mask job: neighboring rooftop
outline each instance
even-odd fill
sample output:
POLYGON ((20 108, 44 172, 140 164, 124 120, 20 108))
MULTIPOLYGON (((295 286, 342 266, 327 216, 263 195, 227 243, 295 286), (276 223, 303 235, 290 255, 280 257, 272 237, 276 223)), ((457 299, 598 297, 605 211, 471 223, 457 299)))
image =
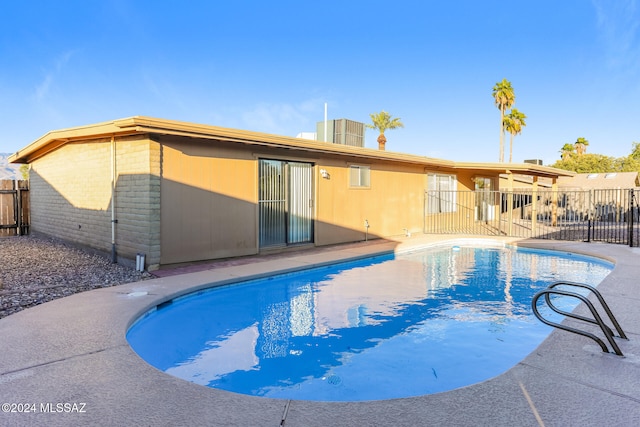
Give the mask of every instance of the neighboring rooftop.
POLYGON ((562 188, 569 189, 628 189, 640 186, 638 172, 614 172, 612 173, 581 173, 571 177, 560 177, 558 180, 558 186, 562 188))

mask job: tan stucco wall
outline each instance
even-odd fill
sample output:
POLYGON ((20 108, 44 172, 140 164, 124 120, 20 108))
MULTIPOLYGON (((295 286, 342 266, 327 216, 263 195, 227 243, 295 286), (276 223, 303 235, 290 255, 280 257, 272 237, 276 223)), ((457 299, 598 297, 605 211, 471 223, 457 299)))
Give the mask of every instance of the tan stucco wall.
POLYGON ((162 264, 246 255, 257 253, 257 161, 249 150, 238 148, 236 144, 164 137, 162 141, 163 172, 161 188, 162 236, 162 255, 161 260, 162 264))
MULTIPOLYGON (((78 243, 111 254, 111 211, 112 153, 111 140, 106 138, 82 143, 65 145, 32 163, 30 176, 32 212, 31 221, 33 230, 78 243)), ((137 252, 146 253, 148 266, 159 263, 159 145, 144 137, 116 138, 116 200, 116 253, 124 260, 134 260, 137 252)))
MULTIPOLYGON (((368 238, 395 236, 422 230, 423 194, 426 180, 422 166, 365 163, 335 158, 321 159, 309 152, 292 155, 290 151, 165 136, 155 141, 146 137, 116 138, 116 248, 118 256, 133 260, 138 252, 147 254, 147 266, 254 254, 258 252, 258 213, 257 204, 258 158, 267 158, 306 161, 315 164, 315 244, 320 245, 363 240, 365 236, 364 219, 369 221, 368 238), (367 188, 350 188, 349 183, 349 164, 371 165, 371 186, 367 188), (321 179, 319 169, 328 169, 330 180, 321 179)), ((33 229, 111 253, 111 140, 105 139, 65 145, 32 163, 33 229)))
POLYGON ((162 264, 246 255, 258 253, 258 162, 259 158, 307 162, 314 164, 314 193, 315 203, 314 244, 321 245, 365 240, 364 220, 369 221, 368 238, 404 235, 405 230, 415 233, 422 231, 424 194, 426 179, 423 167, 418 165, 399 165, 388 162, 375 163, 287 150, 165 136, 161 138, 163 163, 162 188, 162 264), (353 188, 349 186, 349 168, 350 164, 371 165, 371 186, 367 188, 353 188), (329 180, 320 176, 321 168, 329 172, 329 180))
POLYGON ((473 171, 463 170, 465 171, 449 172, 457 176, 458 186, 457 191, 471 191, 475 189, 475 183, 474 179, 477 177, 481 177, 494 178, 494 185, 497 185, 497 178, 494 176, 478 174, 473 171))
POLYGON ((364 240, 366 231, 369 238, 380 237, 399 236, 409 232, 421 232, 423 225, 422 217, 426 179, 423 166, 395 165, 383 163, 362 162, 355 158, 350 161, 338 160, 322 160, 317 168, 327 170, 331 178, 325 179, 318 175, 317 186, 317 204, 316 243, 322 245, 344 242, 364 240), (349 186, 349 165, 359 165, 370 166, 370 187, 359 188, 349 186), (365 227, 366 220, 369 226, 368 231, 365 227))

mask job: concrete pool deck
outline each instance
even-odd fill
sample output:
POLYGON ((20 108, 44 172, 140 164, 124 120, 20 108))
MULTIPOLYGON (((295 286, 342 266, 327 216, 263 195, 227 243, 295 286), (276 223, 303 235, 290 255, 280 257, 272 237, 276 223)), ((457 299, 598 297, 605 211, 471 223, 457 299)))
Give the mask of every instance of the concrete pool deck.
MULTIPOLYGON (((85 292, 37 306, 0 319, 0 425, 45 425, 49 426, 126 425, 305 426, 414 426, 419 425, 544 426, 623 426, 640 425, 640 264, 640 250, 622 245, 509 239, 489 239, 524 246, 602 256, 617 263, 614 270, 598 287, 630 340, 615 339, 625 356, 603 353, 593 340, 556 329, 536 350, 504 374, 484 382, 448 392, 409 398, 368 402, 319 402, 258 398, 203 387, 168 375, 150 366, 136 355, 125 340, 126 330, 136 318, 162 301, 217 283, 228 283, 241 279, 379 253, 444 242, 443 236, 419 236, 400 241, 373 241, 327 249, 295 252, 271 258, 257 258, 239 263, 201 265, 193 272, 85 292), (28 413, 4 412, 6 408, 17 410, 27 407, 28 413)), ((488 240, 452 236, 452 244, 488 240)))

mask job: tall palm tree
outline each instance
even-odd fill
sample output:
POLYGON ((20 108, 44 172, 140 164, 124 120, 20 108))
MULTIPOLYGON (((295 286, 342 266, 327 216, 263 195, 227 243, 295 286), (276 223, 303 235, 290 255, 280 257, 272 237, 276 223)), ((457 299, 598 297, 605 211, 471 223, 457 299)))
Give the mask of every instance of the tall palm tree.
POLYGON ((560 151, 561 157, 562 160, 566 160, 571 154, 575 153, 576 148, 574 144, 569 143, 565 143, 567 144, 564 144, 560 151))
POLYGON ((495 104, 500 111, 501 115, 500 120, 500 148, 499 161, 504 162, 504 118, 506 110, 510 108, 515 102, 515 96, 513 88, 511 84, 508 80, 504 79, 502 81, 497 83, 493 88, 492 95, 495 101, 495 104))
POLYGON ((588 140, 587 140, 583 137, 579 137, 574 144, 576 149, 577 154, 580 155, 584 154, 586 152, 586 148, 589 144, 588 140))
POLYGON ((512 163, 512 158, 513 140, 515 136, 521 133, 522 128, 526 126, 526 115, 515 108, 512 108, 509 114, 504 117, 504 127, 506 131, 510 133, 510 140, 509 163, 512 163))
POLYGON ((394 118, 388 113, 383 110, 379 113, 374 113, 370 114, 372 124, 367 124, 366 127, 373 129, 378 129, 380 134, 377 139, 379 146, 379 150, 385 150, 385 145, 387 141, 384 132, 387 130, 395 129, 399 127, 404 127, 404 125, 399 118, 394 118))

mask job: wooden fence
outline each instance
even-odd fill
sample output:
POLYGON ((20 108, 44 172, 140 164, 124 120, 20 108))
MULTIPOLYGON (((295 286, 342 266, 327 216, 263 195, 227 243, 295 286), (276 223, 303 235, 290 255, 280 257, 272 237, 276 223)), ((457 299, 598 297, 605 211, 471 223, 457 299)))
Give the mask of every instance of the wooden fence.
POLYGON ((29 181, 25 180, 0 180, 0 237, 20 235, 24 235, 29 233, 30 206, 29 199, 29 181))

